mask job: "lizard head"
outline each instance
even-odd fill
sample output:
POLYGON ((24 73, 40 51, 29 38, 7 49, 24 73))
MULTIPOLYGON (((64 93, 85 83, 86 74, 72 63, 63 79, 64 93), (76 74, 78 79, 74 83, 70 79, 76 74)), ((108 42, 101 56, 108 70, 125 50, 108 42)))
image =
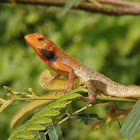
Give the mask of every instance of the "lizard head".
POLYGON ((46 37, 42 34, 38 33, 32 33, 34 34, 29 34, 25 36, 25 39, 27 42, 34 50, 43 61, 47 64, 52 64, 56 61, 58 57, 56 53, 55 52, 55 51, 58 47, 55 43, 46 37))

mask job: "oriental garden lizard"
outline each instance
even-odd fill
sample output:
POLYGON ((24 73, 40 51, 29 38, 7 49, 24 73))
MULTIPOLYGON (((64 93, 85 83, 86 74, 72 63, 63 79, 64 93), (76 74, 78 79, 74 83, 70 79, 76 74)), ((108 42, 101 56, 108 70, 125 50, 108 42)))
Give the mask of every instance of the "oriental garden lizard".
POLYGON ((67 88, 61 89, 59 91, 63 90, 66 92, 73 89, 74 81, 75 77, 79 77, 83 82, 86 82, 88 91, 88 98, 86 97, 81 96, 81 99, 85 101, 89 104, 93 104, 96 98, 95 89, 99 90, 101 93, 107 96, 110 96, 124 98, 140 98, 140 87, 134 86, 126 86, 113 81, 102 74, 97 72, 94 70, 83 64, 74 58, 70 56, 66 53, 57 45, 52 41, 46 37, 42 34, 38 33, 32 33, 34 34, 29 34, 25 36, 25 39, 43 61, 55 72, 56 72, 51 78, 47 80, 44 86, 47 87, 48 84, 53 80, 59 77, 60 76, 68 77, 69 80, 69 84, 67 88))

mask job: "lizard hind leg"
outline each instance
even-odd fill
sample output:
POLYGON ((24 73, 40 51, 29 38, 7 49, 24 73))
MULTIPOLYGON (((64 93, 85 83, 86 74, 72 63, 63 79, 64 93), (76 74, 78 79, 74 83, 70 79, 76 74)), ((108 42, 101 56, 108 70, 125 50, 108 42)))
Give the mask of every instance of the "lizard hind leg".
POLYGON ((87 111, 89 104, 93 104, 95 102, 96 98, 95 88, 94 88, 93 84, 93 80, 90 80, 88 81, 87 82, 88 96, 89 97, 85 97, 81 96, 80 99, 81 99, 86 102, 87 102, 87 107, 86 111, 87 111))

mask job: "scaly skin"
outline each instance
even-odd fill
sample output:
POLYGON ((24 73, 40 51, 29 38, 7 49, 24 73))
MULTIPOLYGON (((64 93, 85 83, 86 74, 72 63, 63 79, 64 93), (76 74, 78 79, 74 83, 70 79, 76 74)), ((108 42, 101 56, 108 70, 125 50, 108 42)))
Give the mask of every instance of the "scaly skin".
POLYGON ((73 58, 67 54, 58 46, 52 41, 46 37, 42 34, 38 33, 32 33, 34 34, 29 34, 25 36, 25 39, 28 43, 35 51, 38 55, 52 70, 56 72, 55 76, 50 80, 52 80, 62 75, 69 78, 69 84, 68 89, 72 89, 74 81, 74 78, 77 77, 82 78, 83 82, 87 82, 87 87, 89 91, 89 98, 82 97, 83 100, 89 103, 93 103, 95 100, 95 93, 94 88, 99 90, 100 91, 105 95, 110 96, 120 97, 127 98, 139 98, 140 96, 140 87, 134 86, 128 86, 122 85, 113 81, 105 76, 86 66, 77 60, 73 58))

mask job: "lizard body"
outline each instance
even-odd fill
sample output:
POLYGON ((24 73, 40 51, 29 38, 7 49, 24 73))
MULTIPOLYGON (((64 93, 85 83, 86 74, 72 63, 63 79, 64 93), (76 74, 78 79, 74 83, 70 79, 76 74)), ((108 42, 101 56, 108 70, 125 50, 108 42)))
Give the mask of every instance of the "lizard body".
POLYGON ((95 100, 95 93, 94 88, 99 90, 99 91, 105 95, 110 96, 126 98, 139 98, 140 96, 140 87, 134 86, 126 86, 113 81, 102 74, 97 72, 94 70, 83 64, 77 60, 67 54, 58 46, 52 41, 46 37, 42 34, 38 33, 32 33, 34 34, 29 34, 25 36, 25 39, 28 43, 35 51, 38 55, 52 70, 56 72, 56 74, 49 81, 48 79, 48 83, 52 80, 57 78, 61 75, 62 75, 69 78, 69 84, 68 89, 72 89, 74 82, 74 78, 77 77, 81 78, 83 82, 87 82, 87 86, 89 94, 89 99, 88 99, 84 97, 82 98, 83 100, 88 102, 89 103, 93 103, 95 100))

